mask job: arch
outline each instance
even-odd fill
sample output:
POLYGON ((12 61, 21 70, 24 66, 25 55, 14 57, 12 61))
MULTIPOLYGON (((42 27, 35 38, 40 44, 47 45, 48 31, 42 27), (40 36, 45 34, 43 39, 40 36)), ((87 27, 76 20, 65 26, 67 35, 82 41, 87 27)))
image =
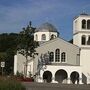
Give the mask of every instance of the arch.
POLYGON ((54 52, 50 52, 49 57, 49 61, 52 62, 54 61, 54 52))
POLYGON ((61 62, 66 62, 66 54, 67 53, 63 52, 61 54, 61 62))
POLYGON ((52 73, 49 71, 45 71, 43 74, 43 78, 44 82, 46 82, 50 83, 52 80, 52 73))
POLYGON ((55 80, 60 83, 67 83, 67 81, 68 75, 66 71, 62 69, 58 70, 55 74, 55 80))
POLYGON ((82 35, 81 40, 81 44, 84 45, 86 44, 86 36, 84 35, 82 35))
POLYGON ((42 34, 42 40, 46 40, 46 35, 44 34, 42 34))
POLYGON ((82 21, 82 29, 86 29, 86 20, 84 18, 82 21))
POLYGON ((50 40, 54 39, 55 37, 56 39, 56 35, 52 34, 50 40))
POLYGON ((90 20, 87 20, 87 29, 90 29, 90 20))
POLYGON ((60 49, 56 49, 55 54, 55 62, 59 62, 60 60, 60 49))
POLYGON ((71 73, 70 77, 73 84, 75 84, 76 81, 78 85, 79 81, 79 73, 75 71, 71 73))

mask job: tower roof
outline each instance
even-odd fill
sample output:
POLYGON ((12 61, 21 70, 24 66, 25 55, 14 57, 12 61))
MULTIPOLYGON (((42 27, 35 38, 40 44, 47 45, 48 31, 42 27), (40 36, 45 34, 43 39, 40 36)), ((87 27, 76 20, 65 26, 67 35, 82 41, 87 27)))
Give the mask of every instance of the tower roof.
POLYGON ((58 32, 56 28, 56 27, 51 24, 47 22, 43 24, 38 28, 37 27, 36 32, 58 32))

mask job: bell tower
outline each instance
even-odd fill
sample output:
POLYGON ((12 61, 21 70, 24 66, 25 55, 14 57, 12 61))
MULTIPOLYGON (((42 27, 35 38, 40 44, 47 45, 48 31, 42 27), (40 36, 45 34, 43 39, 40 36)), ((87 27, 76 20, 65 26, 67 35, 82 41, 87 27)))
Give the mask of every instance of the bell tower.
POLYGON ((80 65, 82 68, 82 72, 83 82, 89 84, 90 84, 90 15, 84 13, 82 14, 81 14, 77 17, 74 19, 73 24, 73 44, 74 44, 80 47, 80 65))
POLYGON ((83 47, 90 47, 90 15, 84 13, 82 14, 81 14, 77 17, 74 19, 73 24, 73 44, 74 44, 82 48, 83 47))

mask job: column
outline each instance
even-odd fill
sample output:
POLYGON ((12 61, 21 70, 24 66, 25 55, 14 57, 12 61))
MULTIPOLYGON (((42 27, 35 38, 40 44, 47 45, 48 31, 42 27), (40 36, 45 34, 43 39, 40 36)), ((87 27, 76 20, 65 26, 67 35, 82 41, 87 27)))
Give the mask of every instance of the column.
POLYGON ((70 84, 71 83, 70 74, 68 74, 67 83, 68 84, 70 84))
POLYGON ((78 74, 80 75, 79 78, 79 84, 83 84, 82 81, 82 73, 78 74))
POLYGON ((55 75, 53 73, 52 78, 52 83, 57 83, 59 82, 55 81, 55 75))
POLYGON ((41 83, 43 82, 43 78, 39 76, 38 77, 38 82, 42 82, 41 83))

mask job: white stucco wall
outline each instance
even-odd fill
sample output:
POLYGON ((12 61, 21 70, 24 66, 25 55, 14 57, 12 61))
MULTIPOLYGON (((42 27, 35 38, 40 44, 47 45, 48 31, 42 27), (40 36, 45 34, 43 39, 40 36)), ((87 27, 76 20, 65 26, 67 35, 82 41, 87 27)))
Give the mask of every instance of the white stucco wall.
POLYGON ((69 77, 71 73, 75 71, 79 73, 80 75, 82 72, 81 66, 58 66, 48 65, 45 67, 44 65, 45 69, 43 70, 41 70, 40 74, 41 72, 41 76, 43 76, 43 72, 45 71, 49 71, 53 73, 54 77, 56 72, 57 71, 61 69, 65 70, 68 74, 69 77))
POLYGON ((45 41, 49 41, 51 37, 52 34, 56 36, 57 38, 57 32, 36 32, 34 35, 34 40, 37 41, 43 41, 42 39, 42 34, 45 34, 46 36, 46 40, 43 40, 45 41), (38 40, 36 40, 36 39, 36 34, 38 38, 38 40))
POLYGON ((90 83, 90 49, 86 48, 88 49, 81 49, 80 54, 80 64, 82 67, 83 73, 87 78, 87 83, 90 83))
MULTIPOLYGON (((82 29, 82 20, 85 19, 86 21, 86 26, 87 26, 87 20, 89 20, 90 18, 90 16, 86 15, 87 16, 83 15, 81 15, 73 21, 73 44, 78 45, 76 46, 82 47, 84 46, 82 44, 81 46, 81 39, 82 35, 85 35, 86 37, 86 42, 88 40, 88 36, 90 36, 90 29, 82 29)), ((85 47, 90 47, 88 46, 89 45, 83 47, 85 47)), ((87 27, 86 27, 86 28, 87 28, 87 27)))
MULTIPOLYGON (((76 18, 76 19, 74 19, 74 21, 73 21, 73 34, 75 34, 81 31, 86 31, 86 29, 82 29, 82 20, 85 19, 86 21, 90 19, 90 16, 89 15, 80 15, 79 17, 76 18)), ((90 31, 90 29, 87 29, 87 31, 90 31)), ((87 23, 86 23, 87 24, 87 23)), ((86 26, 87 26, 87 25, 86 26)))
POLYGON ((17 71, 17 55, 15 55, 14 58, 14 75, 16 75, 17 71))
POLYGON ((16 53, 18 54, 14 56, 14 74, 18 73, 16 72, 18 71, 20 73, 24 73, 24 65, 26 61, 25 57, 23 55, 16 53))
MULTIPOLYGON (((38 78, 38 82, 43 82, 43 73, 46 71, 50 71, 52 74, 52 78, 54 78, 54 84, 56 82, 55 79, 55 74, 58 70, 62 70, 61 69, 66 71, 68 76, 69 81, 70 79, 70 77, 71 73, 75 71, 76 72, 78 72, 79 76, 79 84, 82 84, 82 70, 81 66, 56 66, 48 65, 45 67, 44 65, 43 68, 40 72, 40 77, 38 78)), ((70 84, 70 81, 67 83, 70 84)), ((52 82, 53 82, 53 81, 52 80, 52 82)))
POLYGON ((30 77, 30 73, 32 78, 33 74, 33 60, 29 62, 27 68, 27 76, 30 77))
POLYGON ((87 45, 87 42, 90 35, 90 31, 86 32, 82 32, 74 35, 73 38, 73 44, 74 44, 80 47, 90 47, 90 45, 87 45), (86 37, 86 45, 82 45, 81 42, 81 38, 84 34, 86 37))

